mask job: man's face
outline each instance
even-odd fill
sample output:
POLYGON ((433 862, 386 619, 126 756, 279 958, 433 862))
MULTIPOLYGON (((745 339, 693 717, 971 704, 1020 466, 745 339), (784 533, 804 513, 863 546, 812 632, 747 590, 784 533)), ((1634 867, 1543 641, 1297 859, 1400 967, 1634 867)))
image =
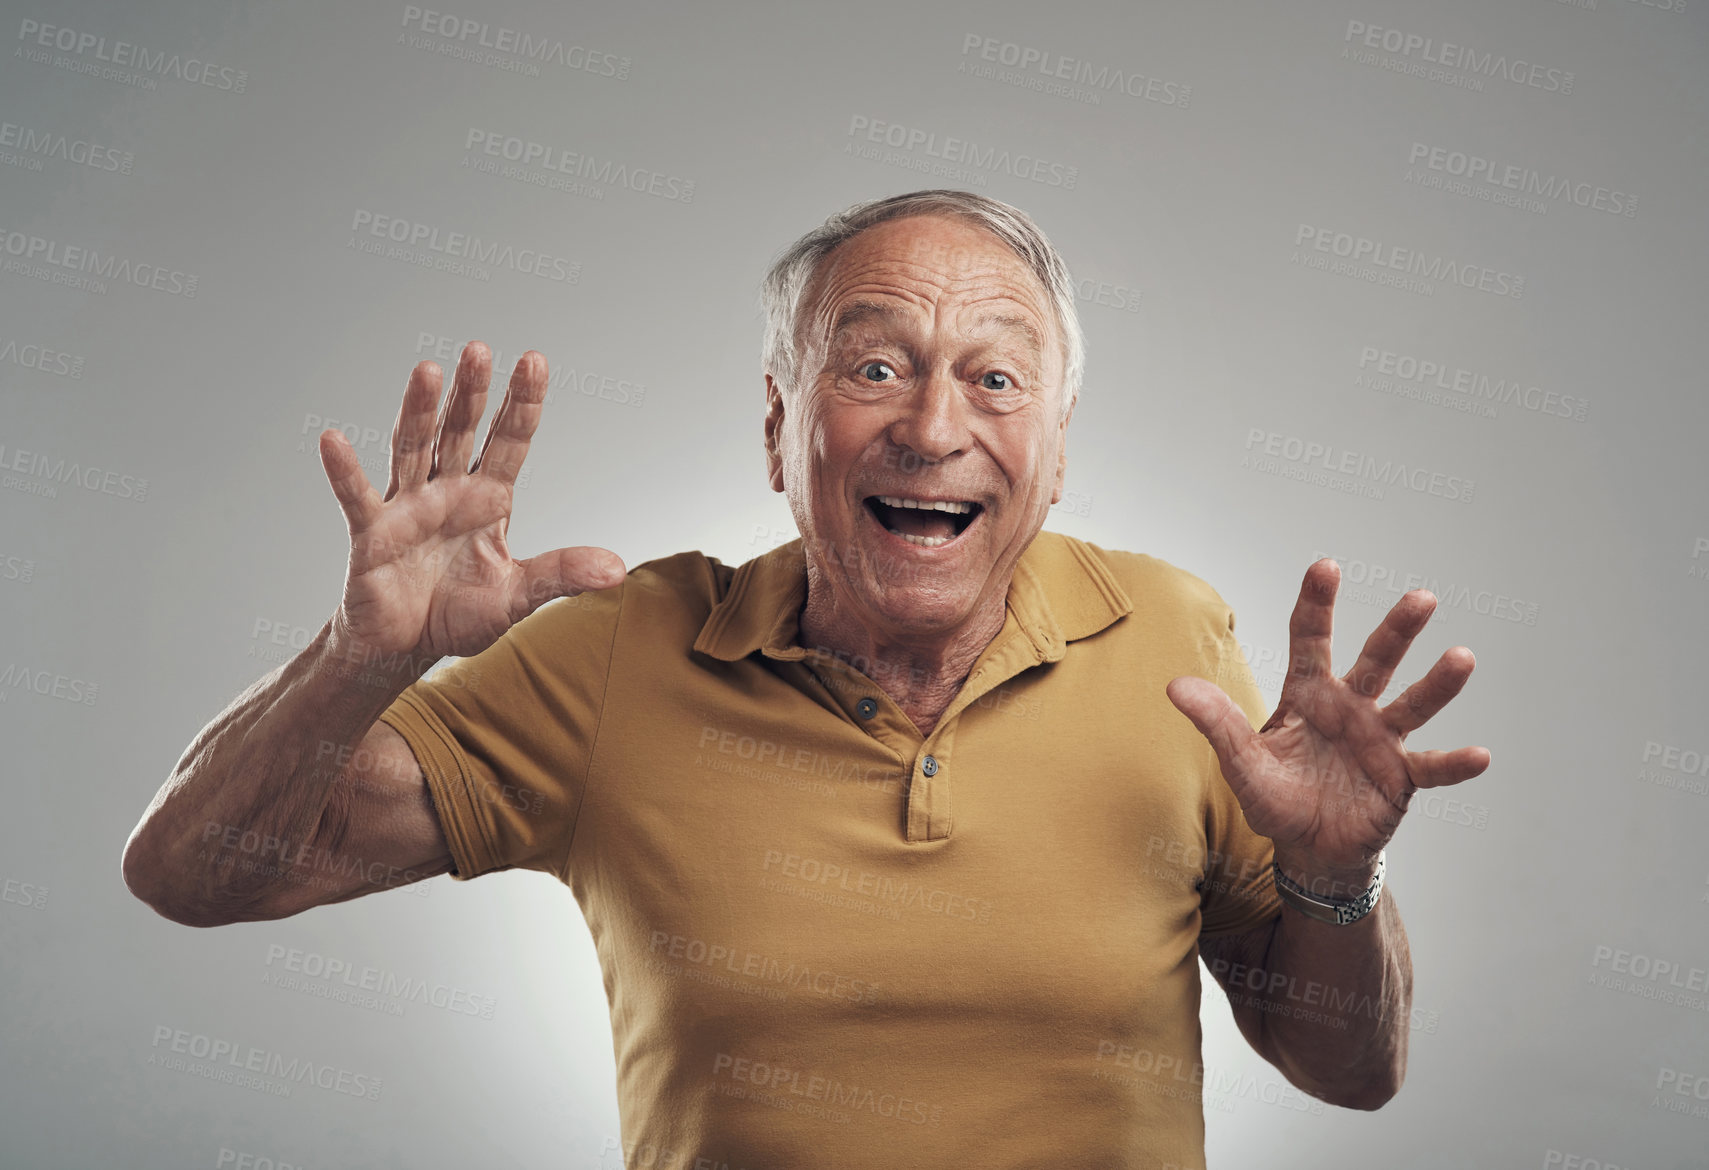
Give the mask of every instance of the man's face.
POLYGON ((1028 267, 1000 239, 960 219, 918 215, 881 224, 843 244, 827 258, 805 295, 798 386, 787 398, 767 374, 766 445, 772 488, 786 493, 810 562, 837 607, 882 639, 949 635, 1006 590, 1012 568, 1061 495, 1065 468, 1062 345, 1047 293, 1028 267))

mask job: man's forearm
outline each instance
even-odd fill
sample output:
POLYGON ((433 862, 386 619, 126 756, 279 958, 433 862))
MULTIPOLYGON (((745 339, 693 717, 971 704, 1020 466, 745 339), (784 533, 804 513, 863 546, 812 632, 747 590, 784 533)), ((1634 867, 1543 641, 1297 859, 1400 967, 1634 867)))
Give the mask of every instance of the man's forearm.
MULTIPOLYGON (((1391 1098, 1404 1080, 1412 986, 1410 953, 1402 922, 1391 893, 1385 889, 1370 914, 1345 927, 1321 922, 1284 903, 1264 960, 1264 987, 1277 989, 1275 1010, 1261 1011, 1264 1055, 1301 1088, 1334 1104, 1373 1110, 1391 1098)), ((1355 878, 1328 895, 1340 899, 1357 892, 1355 878)), ((1283 872, 1292 876, 1305 876, 1282 862, 1283 872)))
POLYGON ((151 803, 125 849, 124 874, 133 891, 165 915, 190 924, 213 924, 237 917, 276 881, 281 864, 310 845, 350 752, 391 702, 422 672, 386 673, 375 671, 337 645, 330 621, 301 653, 245 690, 197 736, 151 803), (230 838, 254 865, 240 866, 199 859, 235 860, 230 838))

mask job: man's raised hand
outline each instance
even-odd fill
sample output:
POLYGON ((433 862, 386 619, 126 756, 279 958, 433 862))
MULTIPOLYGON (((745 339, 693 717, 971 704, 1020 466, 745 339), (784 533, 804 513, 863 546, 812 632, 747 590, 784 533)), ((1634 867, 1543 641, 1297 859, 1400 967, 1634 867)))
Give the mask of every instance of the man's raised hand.
POLYGON ((1328 896, 1345 898, 1362 890, 1417 789, 1455 784, 1484 772, 1491 754, 1480 746, 1445 751, 1408 751, 1403 742, 1461 691, 1476 664, 1470 649, 1459 645, 1444 652, 1425 676, 1384 707, 1377 702, 1411 643, 1435 610, 1436 599, 1424 589, 1407 592, 1385 615, 1345 677, 1331 674, 1330 651, 1334 600, 1340 576, 1339 565, 1325 557, 1308 568, 1290 623, 1290 665, 1276 710, 1259 731, 1253 731, 1244 713, 1219 687, 1206 680, 1184 675, 1169 682, 1167 695, 1209 741, 1252 829, 1274 840, 1277 861, 1295 880, 1328 881, 1336 890, 1328 896))
POLYGON ((346 648, 374 655, 407 654, 423 671, 442 655, 469 657, 488 647, 516 623, 553 598, 609 587, 622 581, 626 569, 615 553, 596 547, 564 547, 519 562, 511 557, 506 538, 515 482, 541 414, 547 386, 547 362, 534 350, 521 356, 472 466, 474 431, 484 410, 492 360, 486 345, 471 341, 463 350, 444 411, 437 410, 443 374, 435 363, 422 361, 412 371, 392 436, 389 481, 384 497, 371 485, 345 435, 333 428, 320 433, 319 449, 324 469, 347 522, 351 542, 346 581, 333 629, 346 648))

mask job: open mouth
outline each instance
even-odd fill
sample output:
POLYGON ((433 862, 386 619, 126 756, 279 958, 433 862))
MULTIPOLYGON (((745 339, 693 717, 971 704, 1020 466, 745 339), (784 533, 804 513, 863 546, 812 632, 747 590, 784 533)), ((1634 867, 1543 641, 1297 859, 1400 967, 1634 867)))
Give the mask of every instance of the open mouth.
POLYGON ((956 500, 925 500, 885 495, 866 496, 863 503, 879 524, 892 534, 908 542, 926 547, 937 547, 949 543, 963 533, 983 510, 982 505, 972 501, 956 500))

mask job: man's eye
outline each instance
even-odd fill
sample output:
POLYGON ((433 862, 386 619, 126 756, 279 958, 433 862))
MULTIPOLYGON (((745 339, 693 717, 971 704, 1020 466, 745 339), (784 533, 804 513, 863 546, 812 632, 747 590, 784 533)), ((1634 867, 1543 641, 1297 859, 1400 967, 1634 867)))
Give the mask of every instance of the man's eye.
POLYGON ((895 376, 895 371, 885 363, 880 361, 872 361, 864 365, 861 369, 862 375, 872 381, 879 382, 886 381, 895 376), (873 371, 883 371, 886 373, 877 373, 873 371))
POLYGON ((991 371, 982 376, 981 383, 985 388, 990 390, 1005 391, 1013 389, 1014 385, 1012 379, 1006 374, 995 371, 991 371))

